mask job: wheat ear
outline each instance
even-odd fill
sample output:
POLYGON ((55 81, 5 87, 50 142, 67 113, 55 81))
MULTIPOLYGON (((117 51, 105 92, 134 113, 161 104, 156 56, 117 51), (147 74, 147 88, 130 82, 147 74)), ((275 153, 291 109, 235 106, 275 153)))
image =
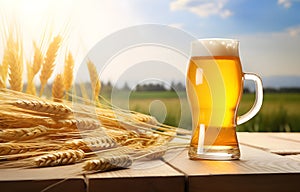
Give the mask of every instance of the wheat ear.
POLYGON ((64 67, 63 77, 64 83, 64 87, 66 91, 69 91, 71 88, 73 81, 73 73, 74 63, 74 59, 70 51, 66 57, 64 67))
POLYGON ((6 83, 8 74, 9 62, 9 49, 8 45, 12 43, 8 41, 12 41, 9 39, 8 39, 7 43, 6 47, 7 46, 4 50, 3 59, 2 58, 1 74, 2 80, 5 85, 6 83))
POLYGON ((26 93, 34 95, 36 94, 36 92, 33 80, 33 76, 32 67, 31 65, 27 60, 26 64, 27 74, 27 86, 26 93))
POLYGON ((33 42, 34 48, 34 52, 33 63, 31 66, 27 61, 27 73, 28 79, 27 86, 27 90, 26 92, 33 95, 36 95, 36 89, 34 83, 34 78, 36 74, 37 74, 40 69, 43 62, 43 55, 41 51, 37 46, 35 42, 33 42))
POLYGON ((36 42, 33 42, 34 48, 34 54, 33 63, 32 67, 33 77, 38 73, 42 65, 43 61, 44 60, 43 55, 40 49, 40 48, 37 47, 36 42))
POLYGON ((65 147, 68 148, 75 149, 73 148, 81 149, 85 151, 97 150, 101 150, 110 148, 117 147, 117 143, 113 141, 110 137, 106 136, 103 136, 99 137, 89 137, 82 139, 75 139, 68 141, 65 142, 65 147))
POLYGON ((93 130, 99 128, 100 124, 99 122, 93 119, 89 118, 78 118, 74 119, 64 119, 56 121, 56 124, 52 125, 53 127, 54 128, 67 127, 75 129, 84 130, 93 130))
POLYGON ((28 152, 41 151, 45 151, 56 150, 61 149, 61 145, 52 144, 40 143, 0 143, 0 155, 8 155, 24 153, 28 152))
POLYGON ((82 150, 66 150, 62 151, 59 151, 40 156, 35 158, 34 161, 36 166, 39 167, 53 166, 62 165, 73 164, 79 162, 84 158, 85 154, 82 150))
POLYGON ((53 101, 58 102, 62 102, 64 95, 64 88, 63 79, 61 74, 57 74, 54 80, 52 87, 52 93, 53 101))
POLYGON ((88 68, 91 82, 93 93, 93 98, 94 96, 95 101, 99 101, 98 98, 98 96, 100 92, 101 88, 101 83, 98 77, 98 75, 96 67, 93 62, 89 60, 87 63, 88 68))
POLYGON ((40 93, 40 97, 43 93, 43 92, 48 80, 52 74, 54 69, 57 53, 61 43, 62 38, 58 35, 59 36, 56 36, 50 44, 46 53, 46 56, 44 62, 42 66, 40 77, 41 86, 40 93))
POLYGON ((119 168, 127 168, 131 166, 133 162, 133 159, 128 155, 120 155, 118 156, 113 156, 101 157, 98 159, 94 159, 85 161, 84 163, 83 170, 86 171, 99 171, 101 172, 119 168))
MULTIPOLYGON (((0 88, 5 88, 7 86, 4 84, 4 80, 3 82, 2 77, 0 77, 0 88)), ((1 65, 0 67, 2 67, 1 65)))
POLYGON ((9 47, 8 45, 9 51, 8 61, 9 63, 9 78, 10 88, 13 90, 18 91, 22 91, 23 87, 23 67, 22 48, 21 43, 18 41, 14 42, 12 39, 10 43, 9 41, 9 47))
POLYGON ((38 112, 47 113, 54 115, 60 115, 67 116, 71 114, 72 113, 72 109, 67 106, 67 105, 60 103, 53 102, 40 100, 31 100, 19 99, 19 100, 8 102, 8 104, 10 104, 20 108, 38 112))
POLYGON ((0 139, 7 141, 22 141, 31 139, 36 138, 40 136, 44 135, 48 133, 49 129, 45 127, 40 125, 40 126, 29 128, 8 129, 1 130, 0 133, 0 139))

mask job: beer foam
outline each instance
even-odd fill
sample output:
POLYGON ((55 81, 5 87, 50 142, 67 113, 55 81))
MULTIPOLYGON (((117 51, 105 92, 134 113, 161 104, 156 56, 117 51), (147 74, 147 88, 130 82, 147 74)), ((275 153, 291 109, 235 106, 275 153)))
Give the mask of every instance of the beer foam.
POLYGON ((210 38, 212 39, 199 39, 195 41, 192 42, 191 56, 239 56, 239 51, 238 49, 239 41, 234 39, 210 38))

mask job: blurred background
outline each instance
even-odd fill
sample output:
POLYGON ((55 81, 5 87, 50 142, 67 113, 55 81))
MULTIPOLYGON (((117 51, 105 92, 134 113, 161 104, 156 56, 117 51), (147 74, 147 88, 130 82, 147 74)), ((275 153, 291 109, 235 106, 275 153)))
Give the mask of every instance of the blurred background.
MULTIPOLYGON (((249 0, 119 0, 1 0, 0 5, 2 30, 9 20, 18 20, 21 24, 22 33, 24 40, 24 45, 33 43, 25 40, 42 38, 43 26, 51 29, 53 33, 63 32, 66 38, 64 43, 65 47, 72 50, 76 56, 76 65, 79 66, 85 56, 96 43, 110 34, 127 27, 151 23, 166 25, 182 30, 197 38, 208 38, 213 37, 234 38, 240 40, 240 54, 244 72, 255 72, 262 77, 264 86, 264 101, 262 109, 256 117, 244 124, 237 127, 237 131, 281 131, 285 132, 300 131, 300 9, 300 0, 271 0, 267 1, 249 0)), ((133 82, 142 80, 137 71, 129 76, 122 83, 117 84, 118 77, 113 74, 107 74, 100 77, 102 84, 101 96, 109 100, 112 89, 126 92, 130 91, 130 109, 153 115, 159 120, 167 124, 177 126, 179 122, 183 120, 182 127, 191 129, 190 115, 186 114, 182 116, 181 110, 187 110, 180 107, 179 103, 184 102, 184 106, 188 106, 185 94, 185 80, 171 75, 167 82, 144 82, 137 85, 133 82)), ((239 109, 239 114, 246 112, 252 105, 254 101, 253 85, 246 83, 244 93, 239 109)), ((81 79, 89 88, 88 78, 81 79)), ((33 50, 25 49, 29 56, 33 50)), ((0 46, 0 58, 4 55, 0 46)), ((62 65, 58 67, 54 70, 61 71, 62 65)), ((157 70, 150 67, 146 70, 157 70)), ((122 100, 118 105, 122 108, 122 100)))

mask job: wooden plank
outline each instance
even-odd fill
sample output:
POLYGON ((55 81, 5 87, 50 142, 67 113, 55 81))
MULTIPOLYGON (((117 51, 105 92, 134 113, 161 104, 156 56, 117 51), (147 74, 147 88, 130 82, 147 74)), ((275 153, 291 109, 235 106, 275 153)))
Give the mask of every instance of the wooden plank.
POLYGON ((200 179, 196 177, 189 177, 189 192, 197 192, 201 191, 210 192, 220 191, 225 192, 233 192, 231 191, 246 192, 260 191, 271 192, 299 192, 299 174, 290 175, 288 174, 275 174, 271 175, 267 176, 263 175, 214 175, 203 177, 200 179))
POLYGON ((76 176, 74 173, 81 169, 81 167, 77 165, 69 165, 71 166, 49 167, 45 168, 27 169, 0 169, 0 187, 1 191, 5 191, 16 192, 22 191, 39 192, 48 187, 54 184, 58 184, 46 191, 48 192, 55 192, 68 191, 81 192, 86 191, 84 177, 79 175, 76 176))
POLYGON ((298 133, 292 132, 294 133, 266 133, 269 135, 273 137, 279 138, 280 139, 292 141, 296 142, 300 142, 300 133, 296 132, 298 133))
POLYGON ((213 161, 205 160, 193 161, 188 159, 187 150, 181 154, 176 158, 168 163, 175 168, 186 174, 188 178, 188 187, 190 192, 203 191, 242 191, 293 191, 298 190, 298 186, 300 174, 300 162, 294 161, 286 157, 273 154, 257 149, 250 147, 241 145, 241 150, 242 156, 240 160, 234 161, 213 161))
POLYGON ((290 158, 296 161, 300 161, 300 155, 289 155, 285 157, 290 158))
POLYGON ((238 140, 240 144, 242 144, 253 147, 257 148, 270 152, 278 154, 286 155, 291 154, 300 154, 300 146, 298 142, 293 140, 289 140, 281 137, 285 134, 281 134, 281 136, 280 137, 278 133, 253 133, 242 132, 238 133, 238 140))
POLYGON ((162 192, 168 191, 177 192, 183 192, 185 188, 185 175, 177 171, 168 165, 161 161, 157 160, 156 161, 144 162, 138 165, 134 165, 128 169, 107 172, 88 175, 86 176, 88 180, 88 191, 91 192, 107 191, 114 192, 124 191, 137 192, 153 192, 151 191, 162 192))

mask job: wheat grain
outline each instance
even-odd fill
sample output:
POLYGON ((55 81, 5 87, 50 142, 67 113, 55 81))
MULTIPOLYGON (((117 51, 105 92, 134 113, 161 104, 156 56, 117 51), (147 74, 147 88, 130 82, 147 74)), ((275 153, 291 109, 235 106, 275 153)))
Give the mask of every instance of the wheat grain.
POLYGON ((101 90, 101 83, 98 77, 98 75, 96 67, 93 62, 89 60, 87 63, 88 68, 91 82, 93 93, 93 97, 97 102, 98 100, 98 96, 101 90))
POLYGON ((37 157, 34 160, 35 165, 38 167, 54 166, 61 165, 73 164, 79 162, 84 158, 85 154, 82 150, 66 150, 62 151, 59 151, 51 153, 37 157))
POLYGON ((73 73, 74 63, 74 59, 70 51, 68 54, 68 55, 65 60, 64 69, 63 77, 64 83, 64 87, 66 91, 69 91, 71 88, 73 80, 73 73))
POLYGON ((53 101, 58 102, 62 102, 62 100, 64 96, 64 88, 63 79, 61 74, 57 74, 54 80, 52 87, 52 93, 53 101))
POLYGON ((38 100, 28 100, 22 99, 24 100, 19 99, 19 100, 8 102, 8 104, 24 109, 30 110, 38 112, 46 113, 54 115, 60 115, 67 116, 71 114, 72 113, 72 109, 66 105, 61 103, 57 103, 48 101, 38 100))
POLYGON ((128 155, 120 155, 118 156, 113 156, 101 157, 98 159, 94 159, 85 161, 84 163, 83 170, 86 171, 99 171, 101 172, 119 168, 127 168, 131 166, 133 162, 133 159, 128 155))
POLYGON ((49 131, 49 129, 43 126, 36 126, 38 127, 26 128, 10 129, 0 130, 0 139, 7 141, 20 141, 32 139, 47 134, 49 131))
POLYGON ((48 80, 52 74, 54 69, 57 53, 61 43, 62 38, 58 35, 59 36, 56 36, 50 44, 46 53, 46 56, 44 62, 42 66, 40 77, 41 87, 40 92, 40 96, 42 95, 46 84, 48 80))

